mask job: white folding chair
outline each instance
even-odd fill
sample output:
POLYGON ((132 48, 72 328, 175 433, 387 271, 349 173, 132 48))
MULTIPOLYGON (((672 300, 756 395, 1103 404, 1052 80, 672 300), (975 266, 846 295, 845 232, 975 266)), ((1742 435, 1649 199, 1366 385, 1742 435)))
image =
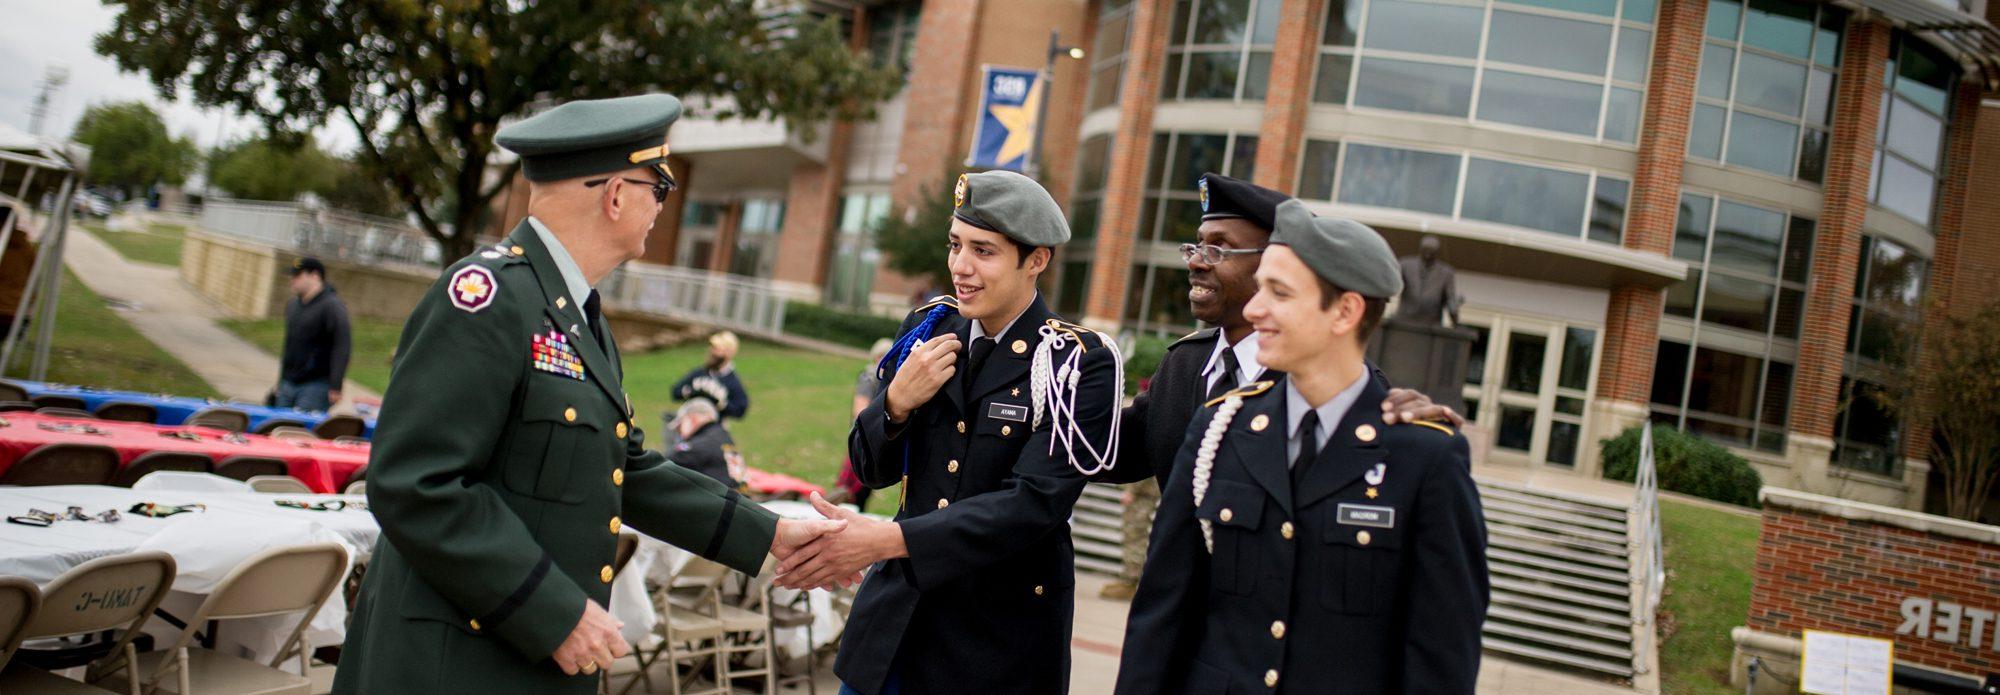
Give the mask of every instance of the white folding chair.
POLYGON ((307 625, 343 579, 349 558, 345 547, 335 542, 273 548, 253 556, 226 575, 188 621, 187 626, 167 649, 139 656, 139 671, 146 674, 148 693, 158 690, 183 695, 197 693, 226 693, 232 695, 311 695, 312 682, 308 674, 310 648, 303 641, 307 625), (285 615, 298 614, 298 623, 268 665, 190 646, 198 629, 216 621, 285 615), (277 667, 296 652, 300 674, 286 672, 277 667))
MULTIPOLYGON (((722 622, 726 634, 720 643, 720 660, 727 669, 724 681, 730 692, 735 692, 735 681, 747 678, 761 678, 763 686, 759 692, 769 695, 776 693, 777 681, 776 656, 773 637, 773 626, 768 579, 762 580, 733 573, 744 580, 743 589, 733 604, 726 601, 720 604, 717 616, 722 622)), ((776 558, 768 555, 758 575, 767 578, 774 573, 776 558)))
POLYGON ((664 661, 672 695, 728 695, 729 673, 721 642, 729 630, 723 619, 722 585, 732 571, 725 566, 697 557, 690 557, 668 583, 652 592, 660 618, 654 629, 663 641, 651 652, 637 654, 639 674, 620 693, 627 693, 643 679, 650 693, 652 689, 649 668, 664 661), (695 690, 687 689, 709 663, 715 666, 715 676, 711 687, 695 690), (678 675, 678 666, 689 662, 692 667, 685 678, 678 675))
MULTIPOLYGON (((107 644, 76 646, 57 645, 52 657, 74 656, 86 659, 102 654, 88 672, 88 680, 95 682, 117 670, 127 670, 127 689, 130 695, 139 695, 140 680, 124 667, 137 657, 131 641, 171 587, 177 567, 172 557, 160 551, 102 557, 75 567, 53 580, 41 594, 43 605, 64 607, 60 610, 38 611, 16 639, 43 640, 117 630, 117 636, 107 644)), ((20 646, 9 650, 8 658, 13 661, 0 676, 0 693, 94 693, 101 695, 106 691, 57 676, 19 660, 20 646)), ((37 657, 52 651, 37 645, 37 657)))
POLYGON ((282 494, 313 494, 312 490, 302 481, 287 475, 260 475, 251 477, 246 481, 252 490, 259 493, 282 494))
POLYGON ((26 629, 35 617, 41 603, 41 593, 36 584, 22 577, 0 577, 0 670, 4 670, 6 664, 16 652, 26 633, 26 629))

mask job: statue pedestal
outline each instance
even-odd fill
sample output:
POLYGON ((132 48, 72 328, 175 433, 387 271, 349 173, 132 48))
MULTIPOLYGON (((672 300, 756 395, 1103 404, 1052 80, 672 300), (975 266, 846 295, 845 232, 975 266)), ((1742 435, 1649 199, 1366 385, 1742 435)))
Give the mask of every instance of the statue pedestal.
POLYGON ((1469 328, 1453 327, 1388 317, 1378 327, 1367 350, 1367 357, 1382 370, 1394 387, 1416 389, 1427 395, 1436 403, 1448 406, 1469 418, 1462 395, 1471 346, 1477 338, 1477 333, 1469 328))

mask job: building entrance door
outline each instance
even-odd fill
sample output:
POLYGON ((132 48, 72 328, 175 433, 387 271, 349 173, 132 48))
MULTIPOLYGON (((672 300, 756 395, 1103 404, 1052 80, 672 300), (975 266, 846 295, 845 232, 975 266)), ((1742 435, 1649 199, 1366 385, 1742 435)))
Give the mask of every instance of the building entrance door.
POLYGON ((1470 417, 1493 436, 1489 459, 1499 463, 1574 468, 1580 451, 1591 388, 1594 384, 1596 328, 1549 320, 1467 310, 1464 323, 1480 334, 1472 350, 1464 396, 1470 417))

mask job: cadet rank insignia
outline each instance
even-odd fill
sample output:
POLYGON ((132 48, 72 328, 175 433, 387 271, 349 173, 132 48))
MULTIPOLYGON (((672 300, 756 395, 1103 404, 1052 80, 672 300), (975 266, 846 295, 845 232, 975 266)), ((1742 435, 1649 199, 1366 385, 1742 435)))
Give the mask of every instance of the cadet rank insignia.
POLYGON ((446 289, 453 306, 469 313, 475 313, 489 306, 497 292, 497 284, 491 272, 482 266, 468 265, 452 275, 446 289))
POLYGON ((536 334, 533 339, 533 365, 536 370, 567 376, 579 380, 585 379, 584 368, 575 351, 564 334, 554 331, 544 334, 536 334))

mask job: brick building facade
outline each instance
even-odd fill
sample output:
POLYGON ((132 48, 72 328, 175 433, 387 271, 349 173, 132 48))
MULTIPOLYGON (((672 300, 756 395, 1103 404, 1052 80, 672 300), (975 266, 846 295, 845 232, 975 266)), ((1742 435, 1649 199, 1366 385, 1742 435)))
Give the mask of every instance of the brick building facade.
POLYGON ((857 49, 907 67, 907 87, 868 121, 827 125, 806 138, 778 123, 705 120, 697 103, 670 136, 684 188, 668 201, 645 261, 763 278, 793 298, 894 314, 927 287, 886 270, 870 230, 883 216, 909 217, 966 154, 976 123, 980 65, 1040 67, 1050 29, 1087 55, 1058 61, 1047 116, 1043 180, 1070 213, 1075 237, 1044 278, 1046 293, 1064 315, 1128 335, 1173 337, 1193 328, 1178 245, 1192 240, 1200 209, 1193 181, 1202 170, 1233 174, 1295 195, 1321 213, 1365 221, 1406 254, 1427 234, 1440 236, 1467 300, 1462 319, 1480 333, 1464 395, 1491 462, 1597 473, 1597 442, 1647 419, 1685 429, 1736 448, 1773 484, 1921 510, 1931 483, 1923 419, 1893 416, 1871 394, 1894 385, 1897 365, 1920 364, 1919 327, 1997 298, 1989 278, 2000 276, 2000 197, 2000 119, 2000 102, 1983 101, 2000 63, 1984 0, 1922 12, 1803 0, 859 0, 844 4, 857 49), (1972 28, 1928 32, 1943 17, 1972 28))
POLYGON ((1765 660, 1758 692, 1796 692, 1798 665, 1798 640, 1807 629, 1892 639, 1897 662, 1976 679, 2000 671, 2000 575, 2000 528, 1780 489, 1766 489, 1747 625, 1735 631, 1736 659, 1731 673, 1740 687, 1749 656, 1765 660))

